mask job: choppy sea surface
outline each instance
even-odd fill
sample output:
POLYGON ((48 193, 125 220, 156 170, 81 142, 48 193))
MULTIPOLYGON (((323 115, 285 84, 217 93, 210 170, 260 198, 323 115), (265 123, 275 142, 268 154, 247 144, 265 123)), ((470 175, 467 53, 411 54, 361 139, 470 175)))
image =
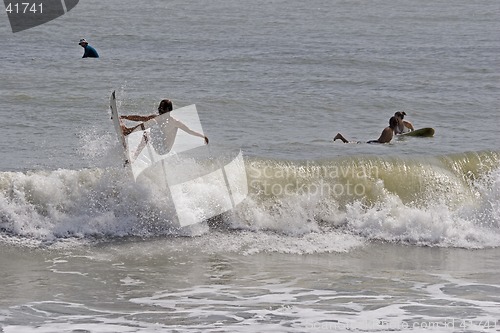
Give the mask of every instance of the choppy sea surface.
MULTIPOLYGON (((147 1, 87 1, 83 1, 64 16, 32 29, 12 34, 7 14, 0 14, 0 115, 3 120, 0 153, 0 332, 389 332, 398 331, 467 332, 500 332, 500 247, 500 108, 500 3, 496 1, 269 1, 147 1), (121 114, 155 114, 160 99, 171 98, 176 108, 195 103, 214 156, 238 149, 244 154, 249 196, 232 212, 187 228, 178 228, 171 217, 171 200, 155 189, 153 177, 135 182, 122 164, 120 147, 110 119, 109 96, 115 90, 121 114), (376 140, 392 115, 402 109, 416 128, 434 127, 434 138, 395 137, 389 145, 347 144, 331 141, 338 131, 352 141, 376 140), (100 53, 100 59, 83 59, 79 39, 84 37, 100 53)), ((202 187, 191 195, 203 200, 215 194, 202 187)))

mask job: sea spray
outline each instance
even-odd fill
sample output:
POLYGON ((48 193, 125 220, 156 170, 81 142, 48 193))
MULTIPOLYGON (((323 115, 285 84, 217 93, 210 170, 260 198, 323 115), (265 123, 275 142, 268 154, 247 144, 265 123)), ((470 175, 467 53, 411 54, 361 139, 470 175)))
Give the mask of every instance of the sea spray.
MULTIPOLYGON (((216 219, 215 228, 221 233, 244 230, 262 235, 275 234, 286 244, 288 239, 307 239, 318 242, 312 251, 333 248, 326 241, 344 234, 362 239, 431 246, 476 248, 495 247, 500 243, 499 193, 500 183, 499 152, 480 152, 422 158, 370 157, 356 157, 298 162, 253 158, 246 159, 249 195, 232 213, 216 219)), ((27 243, 55 243, 75 239, 84 242, 91 240, 108 240, 120 237, 169 237, 201 235, 211 232, 205 224, 192 233, 177 227, 168 193, 152 178, 134 182, 122 166, 108 168, 0 173, 0 231, 3 240, 24 238, 27 243)), ((191 195, 200 196, 200 200, 209 200, 213 193, 202 190, 191 195)), ((186 172, 203 165, 194 163, 186 172)), ((278 250, 283 252, 284 246, 275 245, 278 250)), ((250 251, 260 251, 258 246, 250 251)))

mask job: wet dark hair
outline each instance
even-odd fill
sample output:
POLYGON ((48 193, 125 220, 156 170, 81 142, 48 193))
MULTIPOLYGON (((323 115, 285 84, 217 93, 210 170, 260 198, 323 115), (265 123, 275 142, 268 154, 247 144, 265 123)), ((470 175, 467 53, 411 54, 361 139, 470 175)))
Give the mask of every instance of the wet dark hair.
POLYGON ((394 116, 399 117, 402 119, 404 119, 404 117, 406 114, 403 110, 402 112, 400 111, 399 111, 395 113, 394 116))
POLYGON ((173 110, 173 106, 171 101, 168 99, 163 99, 160 103, 158 109, 159 114, 163 114, 169 112, 173 110))
POLYGON ((398 122, 395 116, 394 116, 390 118, 389 123, 389 127, 391 128, 395 128, 398 124, 398 122))

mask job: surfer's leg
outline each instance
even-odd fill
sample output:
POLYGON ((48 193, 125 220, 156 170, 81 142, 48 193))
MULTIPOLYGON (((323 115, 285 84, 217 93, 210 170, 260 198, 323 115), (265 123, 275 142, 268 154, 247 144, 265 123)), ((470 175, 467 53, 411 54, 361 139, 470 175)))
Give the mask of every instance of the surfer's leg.
POLYGON ((343 143, 347 143, 350 142, 346 139, 345 139, 343 135, 339 133, 337 133, 337 134, 334 138, 333 140, 336 141, 338 139, 340 139, 343 143))

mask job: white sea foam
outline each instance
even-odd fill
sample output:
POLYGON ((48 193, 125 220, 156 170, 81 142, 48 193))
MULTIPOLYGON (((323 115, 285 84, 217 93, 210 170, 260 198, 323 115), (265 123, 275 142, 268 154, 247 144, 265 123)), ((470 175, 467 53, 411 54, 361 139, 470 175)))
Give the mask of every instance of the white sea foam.
MULTIPOLYGON (((204 223, 181 229, 175 223, 175 211, 164 187, 153 178, 144 178, 135 183, 125 169, 117 168, 26 172, 5 172, 0 174, 1 192, 0 200, 2 239, 14 243, 60 245, 121 237, 200 236, 210 233, 209 224, 227 230, 247 231, 240 235, 246 241, 232 245, 226 240, 229 248, 237 248, 246 253, 265 252, 314 253, 343 251, 367 239, 430 246, 476 248, 495 247, 500 243, 499 201, 500 170, 483 171, 475 179, 461 178, 460 174, 450 175, 450 171, 421 171, 419 182, 431 182, 437 178, 451 188, 445 195, 429 193, 432 186, 416 188, 409 194, 404 184, 398 187, 389 182, 393 174, 404 180, 404 175, 390 168, 375 174, 354 174, 332 177, 319 173, 279 173, 287 177, 265 177, 259 181, 284 186, 290 181, 297 184, 317 184, 318 179, 325 185, 339 184, 345 185, 346 180, 363 186, 367 192, 362 196, 328 191, 308 193, 303 191, 270 195, 260 191, 255 178, 250 178, 252 185, 248 198, 230 214, 225 214, 208 224, 204 223)), ((201 200, 208 200, 216 194, 209 189, 190 194, 201 200)), ((192 173, 195 167, 203 168, 195 163, 184 173, 192 173)), ((229 232, 226 239, 231 240, 233 233, 229 232)), ((439 187, 437 193, 443 190, 439 187)))

